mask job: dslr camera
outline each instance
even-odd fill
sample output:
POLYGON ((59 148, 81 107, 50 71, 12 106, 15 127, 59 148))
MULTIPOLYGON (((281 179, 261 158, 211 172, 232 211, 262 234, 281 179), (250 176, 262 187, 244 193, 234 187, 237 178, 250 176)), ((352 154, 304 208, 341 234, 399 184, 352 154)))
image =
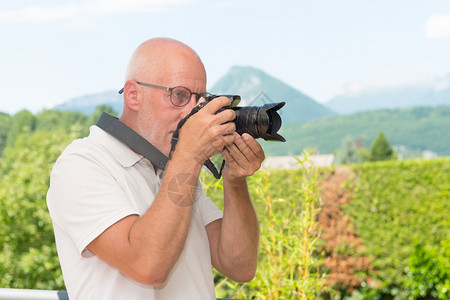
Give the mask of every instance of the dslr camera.
MULTIPOLYGON (((238 107, 241 97, 238 95, 213 95, 206 97, 206 101, 201 103, 193 108, 191 112, 184 118, 180 121, 172 136, 170 157, 178 141, 179 133, 180 129, 189 117, 196 113, 201 109, 209 102, 215 98, 224 96, 229 98, 231 102, 230 105, 222 108, 215 113, 218 113, 226 109, 231 109, 235 111, 236 117, 233 121, 236 126, 236 132, 240 134, 247 133, 255 138, 262 138, 267 141, 275 141, 286 142, 285 138, 278 134, 277 132, 281 127, 282 122, 280 115, 276 112, 285 105, 285 102, 264 104, 263 106, 248 106, 238 107)), ((214 177, 218 179, 221 177, 225 162, 220 153, 219 153, 205 161, 204 165, 210 170, 214 177)))
POLYGON ((212 95, 208 97, 207 96, 205 104, 215 98, 224 96, 229 98, 231 102, 230 106, 225 107, 216 112, 218 113, 225 109, 231 109, 235 111, 236 117, 233 122, 236 124, 236 132, 240 134, 247 133, 255 138, 261 138, 267 141, 275 141, 286 142, 285 138, 278 134, 277 132, 281 127, 282 121, 280 115, 276 112, 285 105, 285 102, 273 103, 269 103, 262 106, 243 106, 241 107, 237 106, 241 100, 240 95, 212 95))

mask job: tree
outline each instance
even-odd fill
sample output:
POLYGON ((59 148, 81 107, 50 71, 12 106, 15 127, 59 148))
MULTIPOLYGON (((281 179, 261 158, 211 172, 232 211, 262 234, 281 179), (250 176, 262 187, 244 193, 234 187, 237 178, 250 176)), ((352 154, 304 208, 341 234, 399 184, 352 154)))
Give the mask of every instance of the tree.
POLYGON ((49 174, 54 163, 66 145, 70 143, 80 132, 74 132, 70 135, 61 129, 56 131, 38 131, 17 136, 14 146, 6 149, 4 158, 0 162, 0 168, 3 172, 0 185, 0 287, 13 288, 45 289, 56 290, 65 289, 57 255, 52 225, 46 204, 46 196, 49 185, 49 174))
POLYGON ((358 163, 361 161, 359 157, 355 142, 350 137, 346 137, 343 141, 340 148, 337 150, 336 155, 336 164, 351 164, 358 163))
POLYGON ((88 117, 87 124, 88 125, 84 132, 86 136, 87 135, 89 134, 89 127, 96 124, 102 113, 103 112, 107 113, 113 116, 118 116, 111 106, 107 105, 99 105, 93 113, 88 117))
POLYGON ((10 129, 11 121, 12 117, 9 114, 3 113, 0 112, 0 158, 2 155, 3 151, 6 146, 7 138, 10 129))
POLYGON ((13 116, 11 121, 11 125, 7 139, 7 143, 6 147, 13 147, 17 137, 22 133, 26 132, 30 132, 34 131, 36 124, 36 119, 34 115, 30 112, 26 110, 21 110, 13 116))
POLYGON ((40 130, 47 131, 58 129, 67 130, 67 132, 71 132, 71 128, 76 124, 83 125, 87 124, 88 116, 87 116, 80 112, 70 111, 46 110, 44 110, 36 115, 36 130, 40 130))
POLYGON ((390 146, 389 142, 382 131, 380 131, 377 137, 374 141, 371 146, 370 153, 370 160, 373 161, 379 161, 396 159, 396 155, 392 147, 390 146))

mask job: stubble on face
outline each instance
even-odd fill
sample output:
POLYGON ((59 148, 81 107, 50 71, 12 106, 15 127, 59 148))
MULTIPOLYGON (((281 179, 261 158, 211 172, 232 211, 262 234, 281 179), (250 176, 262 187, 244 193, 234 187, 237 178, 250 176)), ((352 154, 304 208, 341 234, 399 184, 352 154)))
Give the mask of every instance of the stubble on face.
POLYGON ((147 97, 143 100, 148 103, 143 104, 142 111, 147 113, 139 114, 136 122, 137 132, 159 150, 168 157, 170 150, 170 142, 172 135, 172 130, 167 123, 168 118, 167 113, 167 109, 171 109, 171 107, 164 109, 164 103, 154 103, 157 102, 161 102, 161 97, 147 97))

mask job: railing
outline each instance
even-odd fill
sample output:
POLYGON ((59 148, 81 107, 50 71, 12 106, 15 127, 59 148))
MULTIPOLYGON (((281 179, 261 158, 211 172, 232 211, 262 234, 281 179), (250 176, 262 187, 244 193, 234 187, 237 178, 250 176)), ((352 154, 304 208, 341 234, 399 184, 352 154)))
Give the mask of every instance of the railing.
MULTIPOLYGON (((70 300, 66 291, 56 291, 42 290, 22 289, 18 289, 0 288, 0 300, 70 300)), ((228 300, 223 298, 219 298, 216 300, 228 300)))
POLYGON ((56 291, 40 290, 22 289, 18 289, 0 288, 0 299, 3 300, 69 300, 67 292, 63 291, 56 291))

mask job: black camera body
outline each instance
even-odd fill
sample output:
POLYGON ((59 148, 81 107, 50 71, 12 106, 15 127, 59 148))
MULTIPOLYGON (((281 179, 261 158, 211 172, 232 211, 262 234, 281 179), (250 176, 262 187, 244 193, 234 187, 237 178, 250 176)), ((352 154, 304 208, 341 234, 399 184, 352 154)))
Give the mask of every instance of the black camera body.
POLYGON ((285 105, 285 102, 273 103, 269 103, 262 106, 243 106, 241 107, 237 106, 241 100, 240 95, 212 95, 206 98, 206 103, 215 98, 224 96, 229 98, 231 102, 230 106, 225 107, 218 111, 217 113, 225 109, 231 109, 235 111, 236 117, 233 122, 236 124, 236 132, 240 134, 247 133, 256 138, 262 138, 267 141, 275 141, 286 142, 285 138, 278 134, 277 132, 281 127, 282 121, 280 115, 276 112, 285 105))
MULTIPOLYGON (((240 95, 212 95, 205 98, 205 101, 194 107, 191 112, 187 115, 178 123, 177 128, 172 135, 171 146, 169 157, 171 157, 179 138, 179 131, 186 121, 189 118, 203 108, 209 102, 215 98, 220 97, 228 97, 232 101, 230 105, 222 108, 215 113, 219 113, 226 109, 231 109, 235 111, 236 116, 233 121, 236 126, 236 132, 240 134, 247 133, 256 138, 262 138, 267 141, 275 141, 286 142, 285 138, 276 132, 281 128, 282 121, 280 116, 277 112, 280 108, 284 106, 286 102, 264 104, 263 106, 247 106, 239 107, 237 106, 241 99, 240 95)), ((219 153, 205 161, 204 165, 210 170, 215 178, 219 179, 222 175, 222 171, 225 165, 225 161, 219 153)))

